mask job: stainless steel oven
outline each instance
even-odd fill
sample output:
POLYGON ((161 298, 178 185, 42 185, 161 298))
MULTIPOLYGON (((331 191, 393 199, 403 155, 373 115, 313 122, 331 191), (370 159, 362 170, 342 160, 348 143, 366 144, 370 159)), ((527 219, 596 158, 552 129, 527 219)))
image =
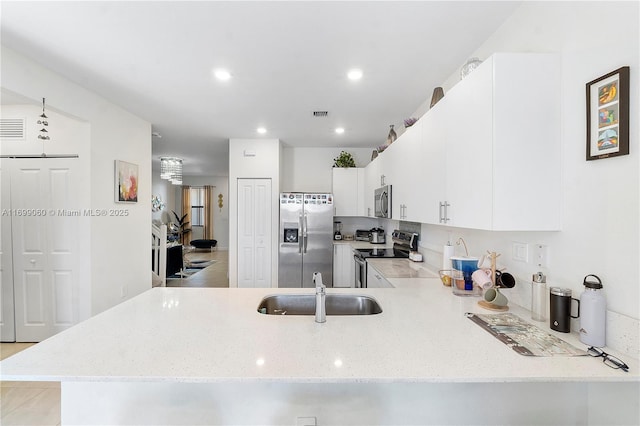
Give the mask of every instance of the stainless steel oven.
POLYGON ((367 286, 366 279, 367 281, 367 272, 366 268, 367 268, 366 260, 357 252, 354 254, 355 268, 355 288, 366 288, 367 286))
POLYGON ((408 258, 411 251, 416 251, 418 247, 418 242, 419 234, 407 231, 393 230, 392 237, 394 243, 393 247, 379 247, 372 245, 366 248, 358 248, 354 249, 355 274, 355 288, 367 288, 367 259, 376 258, 408 258))

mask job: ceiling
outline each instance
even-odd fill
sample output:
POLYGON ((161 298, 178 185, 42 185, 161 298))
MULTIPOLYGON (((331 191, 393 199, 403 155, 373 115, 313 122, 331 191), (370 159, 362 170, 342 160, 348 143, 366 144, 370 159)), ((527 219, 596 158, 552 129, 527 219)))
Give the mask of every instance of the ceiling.
MULTIPOLYGON (((1 1, 1 43, 33 59, 153 124, 152 129, 163 137, 153 137, 154 164, 164 155, 184 157, 184 175, 228 175, 228 138, 279 138, 286 147, 375 147, 385 142, 390 123, 399 127, 451 74, 455 73, 475 49, 479 47, 518 6, 520 2, 447 1, 311 2, 187 2, 173 1, 151 2, 57 2, 1 1), (213 69, 227 68, 233 77, 224 83, 213 76, 213 69), (355 66, 363 71, 362 79, 354 83, 347 78, 347 71, 355 66), (311 112, 319 110, 329 111, 327 117, 315 118, 311 112), (260 125, 268 130, 263 136, 255 132, 260 125), (340 136, 333 131, 338 125, 346 130, 340 136)), ((55 99, 47 99, 47 103, 55 107, 55 99)))

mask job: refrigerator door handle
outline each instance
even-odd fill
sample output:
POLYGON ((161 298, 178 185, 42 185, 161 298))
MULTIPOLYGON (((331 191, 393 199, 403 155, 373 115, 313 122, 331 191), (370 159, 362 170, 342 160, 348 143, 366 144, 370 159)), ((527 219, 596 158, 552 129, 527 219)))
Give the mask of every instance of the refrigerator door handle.
POLYGON ((304 215, 303 230, 302 236, 303 234, 303 253, 307 253, 307 248, 308 232, 307 234, 308 227, 307 218, 307 214, 305 211, 304 215))
POLYGON ((305 231, 304 232, 303 223, 302 212, 300 212, 299 217, 299 222, 298 235, 302 237, 298 239, 299 241, 298 253, 302 254, 302 251, 304 236, 303 236, 305 231))

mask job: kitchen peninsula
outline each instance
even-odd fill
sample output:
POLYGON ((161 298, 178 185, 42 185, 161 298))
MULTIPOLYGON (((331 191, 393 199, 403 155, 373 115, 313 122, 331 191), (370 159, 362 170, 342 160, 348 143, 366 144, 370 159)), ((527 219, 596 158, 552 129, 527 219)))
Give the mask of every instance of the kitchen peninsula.
MULTIPOLYGON (((2 380, 62 381, 62 423, 72 424, 296 424, 297 418, 317 418, 317 424, 562 424, 638 423, 639 361, 622 356, 630 368, 629 374, 606 367, 600 359, 589 357, 527 357, 519 355, 463 316, 469 311, 489 313, 476 306, 477 299, 456 297, 435 278, 389 278, 395 289, 328 289, 327 292, 368 294, 378 300, 384 312, 366 316, 328 316, 326 324, 315 323, 313 316, 262 315, 256 308, 265 295, 281 293, 313 293, 312 289, 234 289, 154 288, 2 362, 2 380)), ((574 335, 558 335, 576 347, 584 348, 574 335)), ((512 312, 528 320, 528 311, 513 305, 512 312)))

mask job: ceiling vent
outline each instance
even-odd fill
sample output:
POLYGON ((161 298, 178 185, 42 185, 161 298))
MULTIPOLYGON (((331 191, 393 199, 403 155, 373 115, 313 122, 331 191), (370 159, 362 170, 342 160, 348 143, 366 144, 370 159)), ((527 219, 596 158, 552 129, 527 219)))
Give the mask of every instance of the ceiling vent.
POLYGON ((314 111, 313 114, 314 117, 324 117, 328 116, 328 111, 314 111))
POLYGON ((25 140, 25 118, 0 118, 0 139, 11 140, 25 140))

